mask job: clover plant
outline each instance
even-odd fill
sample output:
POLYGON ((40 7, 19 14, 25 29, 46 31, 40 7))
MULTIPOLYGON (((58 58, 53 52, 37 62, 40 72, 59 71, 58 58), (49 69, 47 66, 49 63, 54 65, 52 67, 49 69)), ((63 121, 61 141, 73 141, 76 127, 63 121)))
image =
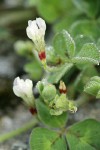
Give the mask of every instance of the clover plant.
MULTIPOLYGON (((100 97, 100 80, 99 73, 95 66, 99 67, 100 59, 100 52, 98 47, 95 43, 88 41, 86 36, 82 35, 74 39, 69 33, 68 31, 64 30, 60 31, 56 34, 55 34, 51 45, 47 46, 44 38, 46 29, 46 24, 44 20, 40 18, 36 18, 36 20, 28 21, 28 26, 26 30, 28 36, 33 42, 33 50, 31 47, 32 43, 30 43, 31 52, 33 53, 34 60, 32 64, 25 67, 30 74, 34 74, 37 70, 37 75, 42 71, 42 78, 37 78, 37 83, 35 88, 38 90, 39 95, 37 99, 33 96, 32 87, 33 89, 32 81, 28 79, 24 80, 18 77, 14 80, 13 91, 17 96, 22 98, 25 104, 26 104, 32 115, 36 117, 38 121, 38 127, 33 128, 29 141, 31 150, 85 150, 100 150, 100 122, 96 120, 92 119, 87 119, 73 124, 68 127, 68 120, 69 112, 71 116, 72 115, 77 112, 82 103, 80 102, 88 102, 90 98, 89 95, 94 95, 98 100, 100 97), (77 101, 76 97, 79 97, 80 95, 81 99, 77 101), (34 64, 36 59, 36 67, 34 64)), ((87 9, 83 11, 91 17, 92 12, 91 10, 89 14, 87 9)), ((56 11, 54 16, 52 16, 51 21, 56 17, 56 11)), ((74 1, 77 5, 78 1, 74 1)), ((34 79, 32 75, 30 76, 34 79)), ((97 14, 97 12, 94 13, 97 14)))

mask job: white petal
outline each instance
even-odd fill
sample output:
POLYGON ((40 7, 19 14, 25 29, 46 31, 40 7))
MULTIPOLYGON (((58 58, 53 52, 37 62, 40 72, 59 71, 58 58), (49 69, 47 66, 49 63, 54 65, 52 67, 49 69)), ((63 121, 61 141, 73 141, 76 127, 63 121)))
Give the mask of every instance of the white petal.
POLYGON ((38 19, 31 21, 30 19, 28 22, 28 27, 26 29, 27 36, 34 42, 35 46, 38 51, 42 49, 44 49, 44 45, 45 45, 44 41, 44 37, 46 28, 46 25, 44 20, 40 18, 36 18, 38 19))
POLYGON ((32 89, 33 86, 32 81, 28 79, 26 79, 25 82, 26 86, 31 87, 32 89))
POLYGON ((30 19, 28 22, 28 26, 31 26, 32 22, 30 19))
POLYGON ((31 39, 35 40, 37 38, 35 37, 39 35, 39 30, 36 24, 36 21, 32 21, 30 25, 30 27, 29 25, 26 29, 27 36, 31 39))
POLYGON ((36 22, 41 30, 41 27, 45 32, 46 29, 46 25, 45 21, 41 18, 36 18, 36 22))
POLYGON ((24 81, 24 80, 19 78, 18 76, 17 79, 16 77, 13 83, 13 90, 16 96, 20 97, 25 101, 28 106, 32 106, 34 103, 34 99, 32 89, 33 85, 31 80, 27 79, 24 81))
POLYGON ((27 93, 30 95, 32 94, 32 89, 33 85, 31 80, 27 79, 25 81, 25 87, 24 87, 27 93))
POLYGON ((13 84, 15 87, 18 83, 20 79, 18 76, 17 79, 16 77, 13 83, 13 84))
POLYGON ((31 31, 29 27, 27 27, 26 30, 27 35, 31 40, 33 36, 31 31))
POLYGON ((17 87, 19 86, 14 86, 13 88, 13 92, 14 92, 16 96, 21 97, 22 97, 22 91, 17 87))

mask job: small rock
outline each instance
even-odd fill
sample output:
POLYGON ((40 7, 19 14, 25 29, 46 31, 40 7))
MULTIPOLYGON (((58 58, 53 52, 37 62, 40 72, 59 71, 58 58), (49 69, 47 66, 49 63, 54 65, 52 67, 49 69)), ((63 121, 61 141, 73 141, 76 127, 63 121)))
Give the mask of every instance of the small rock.
POLYGON ((11 78, 15 76, 16 72, 15 68, 13 64, 14 64, 14 58, 11 56, 12 57, 8 57, 0 56, 0 77, 10 77, 11 78))
POLYGON ((11 118, 7 116, 6 116, 2 118, 2 122, 1 123, 3 128, 6 128, 7 130, 11 130, 12 128, 13 123, 11 118))
POLYGON ((27 145, 25 143, 17 142, 19 143, 14 143, 12 146, 11 150, 29 150, 27 145))

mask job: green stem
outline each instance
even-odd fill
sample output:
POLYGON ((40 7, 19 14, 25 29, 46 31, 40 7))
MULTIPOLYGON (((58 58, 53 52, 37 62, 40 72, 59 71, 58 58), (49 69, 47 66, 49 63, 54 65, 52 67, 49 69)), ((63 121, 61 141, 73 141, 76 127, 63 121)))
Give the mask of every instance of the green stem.
POLYGON ((3 142, 9 139, 14 137, 15 136, 19 135, 24 132, 28 130, 34 126, 38 124, 38 120, 35 118, 20 128, 17 129, 8 133, 4 134, 0 136, 0 142, 3 142))

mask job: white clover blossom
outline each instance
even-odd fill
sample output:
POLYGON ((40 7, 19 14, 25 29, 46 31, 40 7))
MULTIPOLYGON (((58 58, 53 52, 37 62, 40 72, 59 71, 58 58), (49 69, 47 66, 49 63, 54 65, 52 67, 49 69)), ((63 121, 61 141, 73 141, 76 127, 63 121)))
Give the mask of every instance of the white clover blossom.
POLYGON ((31 21, 30 19, 28 22, 28 27, 26 29, 27 36, 34 42, 35 47, 37 51, 43 51, 45 48, 45 44, 44 39, 46 27, 45 21, 41 18, 36 18, 36 20, 31 21))
POLYGON ((21 97, 24 101, 28 107, 33 107, 34 105, 34 98, 32 90, 33 85, 31 80, 27 79, 24 81, 24 80, 19 78, 18 76, 17 79, 16 77, 13 83, 13 90, 16 96, 21 97))

